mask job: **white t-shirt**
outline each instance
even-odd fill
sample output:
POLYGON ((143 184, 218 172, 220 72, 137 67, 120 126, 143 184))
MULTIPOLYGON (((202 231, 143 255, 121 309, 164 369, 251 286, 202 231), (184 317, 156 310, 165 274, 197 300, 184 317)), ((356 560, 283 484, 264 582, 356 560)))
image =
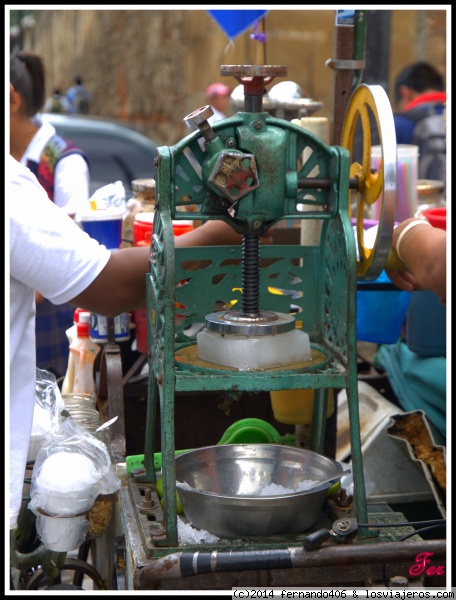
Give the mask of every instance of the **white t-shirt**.
POLYGON ((6 211, 10 225, 5 231, 10 243, 9 279, 10 293, 9 303, 10 317, 9 428, 9 455, 10 529, 15 527, 21 503, 24 475, 34 409, 36 372, 35 359, 35 290, 39 289, 43 296, 56 304, 67 302, 83 292, 105 267, 112 253, 80 229, 63 211, 50 201, 46 193, 30 170, 9 155, 6 164, 6 186, 5 195, 6 211))
MULTIPOLYGON (((90 190, 90 176, 88 164, 84 158, 78 154, 72 154, 64 158, 57 163, 54 174, 54 203, 65 211, 68 215, 73 215, 85 207, 89 198, 90 190)), ((34 120, 40 127, 31 141, 20 161, 22 165, 27 165, 27 160, 32 160, 39 163, 43 150, 50 139, 56 132, 55 128, 48 122, 41 120, 38 114, 34 120)))

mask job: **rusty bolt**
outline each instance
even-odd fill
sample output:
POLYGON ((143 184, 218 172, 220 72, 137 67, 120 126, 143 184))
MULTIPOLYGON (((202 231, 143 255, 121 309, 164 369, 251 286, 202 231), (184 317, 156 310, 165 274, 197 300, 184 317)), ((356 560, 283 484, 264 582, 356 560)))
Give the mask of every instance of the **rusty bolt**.
POLYGON ((346 520, 342 520, 338 522, 338 528, 342 531, 349 531, 351 527, 351 525, 350 521, 346 520))
POLYGON ((158 505, 153 501, 151 492, 150 488, 146 488, 144 491, 144 499, 143 501, 138 503, 137 506, 138 509, 143 511, 147 511, 151 509, 157 508, 158 505))
POLYGON ((350 506, 353 500, 353 496, 351 495, 347 495, 345 488, 340 488, 339 493, 334 495, 333 498, 336 504, 341 507, 346 507, 350 506))

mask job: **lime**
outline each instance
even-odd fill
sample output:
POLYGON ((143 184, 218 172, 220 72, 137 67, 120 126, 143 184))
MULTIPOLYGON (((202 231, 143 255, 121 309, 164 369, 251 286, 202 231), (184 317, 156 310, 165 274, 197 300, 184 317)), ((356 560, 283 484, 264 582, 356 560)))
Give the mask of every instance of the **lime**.
POLYGON ((162 477, 159 477, 155 485, 156 493, 158 494, 159 498, 162 498, 163 496, 163 481, 162 477))
MULTIPOLYGON (((163 508, 163 481, 162 477, 159 477, 155 485, 156 491, 158 496, 159 496, 161 504, 163 508)), ((176 489, 176 494, 177 514, 183 514, 184 512, 182 504, 177 490, 176 489)))
POLYGON ((177 509, 177 514, 183 514, 184 512, 184 511, 179 495, 177 491, 176 492, 177 509))
POLYGON ((338 481, 328 489, 326 496, 329 497, 333 495, 338 492, 341 486, 341 482, 339 481, 338 481))

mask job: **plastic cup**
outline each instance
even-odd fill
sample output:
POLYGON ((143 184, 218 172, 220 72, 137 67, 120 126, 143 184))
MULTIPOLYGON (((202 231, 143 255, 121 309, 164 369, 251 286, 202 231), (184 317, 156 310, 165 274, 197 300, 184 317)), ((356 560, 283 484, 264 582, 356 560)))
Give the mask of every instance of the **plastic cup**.
POLYGON ((81 224, 83 229, 91 237, 95 239, 101 244, 105 245, 109 249, 119 249, 121 242, 122 223, 123 221, 122 214, 112 214, 102 210, 97 210, 86 214, 81 217, 81 224))

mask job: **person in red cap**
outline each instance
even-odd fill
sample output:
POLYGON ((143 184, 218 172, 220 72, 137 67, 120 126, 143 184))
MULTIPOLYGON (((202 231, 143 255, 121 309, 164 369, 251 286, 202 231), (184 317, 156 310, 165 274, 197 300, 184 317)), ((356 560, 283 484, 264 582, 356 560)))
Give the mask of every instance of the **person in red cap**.
POLYGON ((209 124, 226 118, 226 113, 229 108, 229 104, 231 91, 225 84, 217 82, 208 86, 206 90, 206 98, 214 113, 208 120, 209 124))

